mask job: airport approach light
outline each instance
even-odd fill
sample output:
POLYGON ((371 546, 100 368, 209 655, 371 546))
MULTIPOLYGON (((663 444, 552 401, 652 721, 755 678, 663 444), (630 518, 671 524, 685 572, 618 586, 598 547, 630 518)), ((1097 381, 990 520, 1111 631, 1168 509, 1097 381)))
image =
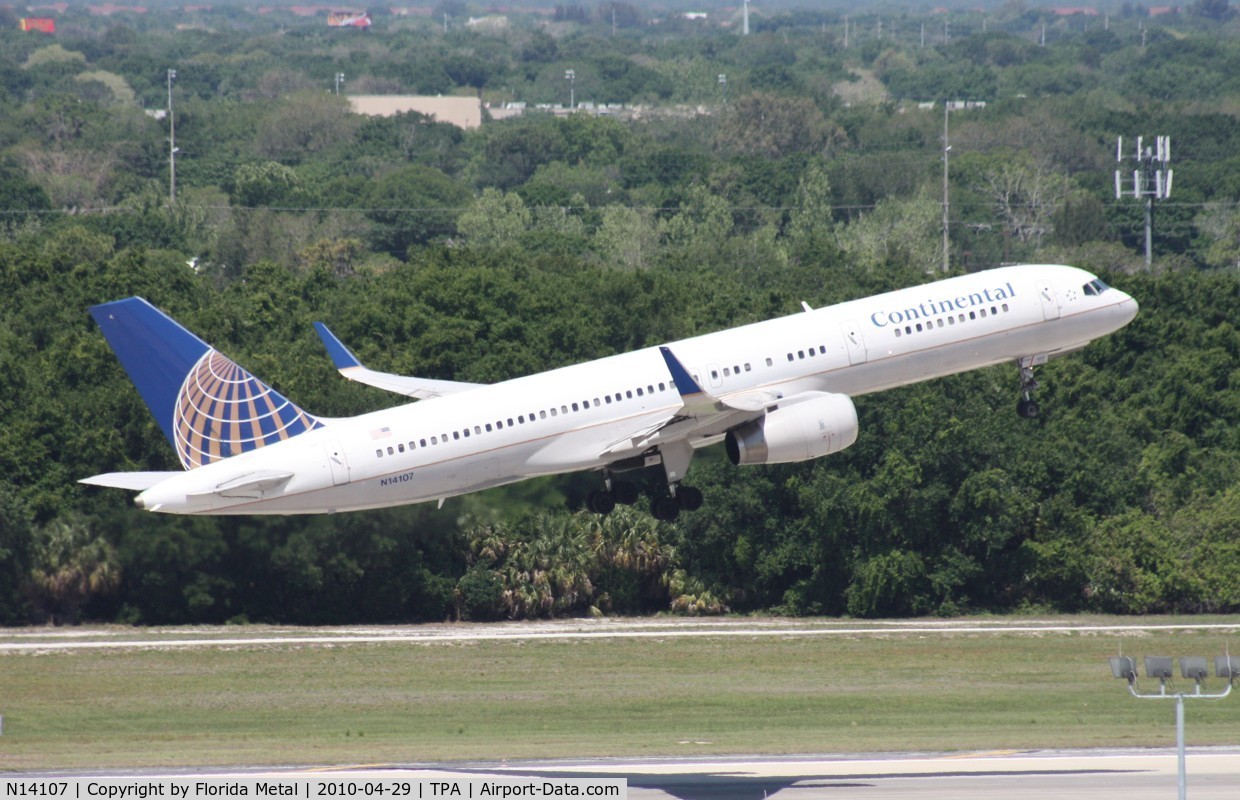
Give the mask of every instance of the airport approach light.
POLYGON ((1193 681, 1193 691, 1175 691, 1174 680, 1174 658, 1165 656, 1145 656, 1144 663, 1147 677, 1159 679, 1158 693, 1139 691, 1137 660, 1131 656, 1111 656, 1109 662, 1114 678, 1126 680, 1131 694, 1138 699, 1176 699, 1177 760, 1178 766, 1178 800, 1187 800, 1184 722, 1184 699, 1222 699, 1230 694, 1236 680, 1240 675, 1240 658, 1227 654, 1214 658, 1216 676, 1228 682, 1222 692, 1210 693, 1204 692, 1204 683, 1208 675, 1208 661, 1205 657, 1191 656, 1179 656, 1181 678, 1193 681))

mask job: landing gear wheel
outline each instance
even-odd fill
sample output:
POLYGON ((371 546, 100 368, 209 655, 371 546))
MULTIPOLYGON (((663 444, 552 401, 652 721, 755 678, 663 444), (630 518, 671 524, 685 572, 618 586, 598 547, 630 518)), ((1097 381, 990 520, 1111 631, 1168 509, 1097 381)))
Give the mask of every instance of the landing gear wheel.
POLYGON ((612 485, 612 494, 617 504, 626 505, 633 505, 639 500, 639 492, 637 487, 634 483, 627 481, 615 481, 612 485))
POLYGON ((612 512, 616 505, 616 500, 612 493, 604 490, 599 490, 590 493, 587 499, 587 506, 590 511, 597 514, 606 515, 612 512))
POLYGON ((651 503, 651 513, 657 520, 668 522, 674 521, 679 515, 681 509, 679 503, 675 498, 668 496, 661 496, 653 499, 651 503))
POLYGON ((1018 360, 1018 366, 1020 370, 1020 389, 1021 397, 1017 405, 1018 416, 1025 419, 1036 419, 1039 414, 1039 407, 1033 396, 1039 385, 1034 376, 1034 364, 1038 359, 1034 357, 1028 357, 1018 360))
POLYGON ((695 511, 701 508, 703 504, 703 496, 701 491, 695 487, 683 486, 679 486, 675 498, 681 510, 686 511, 695 511))

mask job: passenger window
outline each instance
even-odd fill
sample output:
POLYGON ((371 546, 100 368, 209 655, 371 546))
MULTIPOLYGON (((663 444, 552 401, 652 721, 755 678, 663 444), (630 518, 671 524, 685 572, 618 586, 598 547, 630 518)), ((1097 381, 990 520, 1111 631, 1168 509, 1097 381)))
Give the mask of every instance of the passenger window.
POLYGON ((433 445, 437 445, 438 443, 438 437, 436 436, 432 436, 431 439, 431 444, 433 445))
POLYGON ((749 372, 751 371, 751 367, 750 363, 746 362, 744 365, 744 370, 745 372, 749 372))
POLYGON ((485 427, 486 432, 492 432, 493 428, 492 424, 488 423, 487 423, 485 427))
POLYGON ((476 425, 475 427, 474 425, 474 430, 475 434, 479 434, 479 436, 482 432, 481 426, 476 425))
POLYGON ((572 410, 575 412, 579 411, 579 406, 577 402, 573 402, 572 405, 572 410))
POLYGON ((797 355, 799 359, 803 359, 805 358, 805 354, 803 350, 797 352, 797 355))
POLYGON ((981 317, 984 318, 987 316, 985 308, 981 308, 979 312, 981 317))
POLYGON ((665 391, 666 388, 665 383, 661 382, 658 385, 660 393, 661 392, 665 391))
POLYGON ((723 370, 724 377, 728 377, 732 374, 729 368, 725 367, 723 370))
POLYGON ((773 366, 773 360, 769 357, 767 358, 766 359, 766 364, 769 368, 773 366))
POLYGON ((976 312, 970 311, 969 314, 969 319, 972 320, 976 320, 976 312))
POLYGON ((456 431, 454 431, 452 435, 453 439, 455 440, 459 440, 460 438, 460 433, 456 431))
POLYGON ((610 395, 606 395, 604 398, 606 404, 611 404, 612 402, 612 398, 610 395))
MULTIPOLYGON (((423 448, 427 447, 427 440, 425 439, 420 439, 419 442, 420 446, 423 448)), ((432 440, 433 442, 433 437, 432 440)))
POLYGON ((900 338, 902 334, 902 332, 899 328, 895 328, 894 331, 896 338, 900 338))
POLYGON ((470 434, 470 432, 468 428, 463 430, 463 435, 465 438, 469 438, 470 434))
POLYGON ((547 412, 544 410, 539 412, 539 418, 545 420, 547 417, 547 412))
POLYGON ((1008 304, 1004 303, 1001 307, 1004 313, 1008 313, 1009 312, 1009 308, 1008 304))
POLYGON ((377 449, 376 452, 376 456, 381 458, 383 456, 383 452, 381 449, 377 449))
POLYGON ((550 409, 550 413, 552 417, 556 417, 557 415, 557 411, 554 407, 550 409))
POLYGON ((393 447, 389 446, 386 448, 387 450, 388 455, 394 455, 394 451, 393 447))
POLYGON ((403 443, 399 443, 397 448, 399 453, 404 453, 405 451, 405 446, 403 443))
POLYGON ((633 394, 632 390, 627 390, 625 394, 626 394, 627 399, 631 399, 633 398, 633 394))
POLYGON ((923 327, 922 323, 918 322, 915 326, 916 331, 919 332, 923 332, 923 327))
POLYGON ((790 362, 794 361, 795 357, 793 353, 792 354, 791 352, 787 354, 787 360, 790 362))
POLYGON ((647 388, 647 393, 650 394, 654 394, 654 387, 648 385, 647 388))

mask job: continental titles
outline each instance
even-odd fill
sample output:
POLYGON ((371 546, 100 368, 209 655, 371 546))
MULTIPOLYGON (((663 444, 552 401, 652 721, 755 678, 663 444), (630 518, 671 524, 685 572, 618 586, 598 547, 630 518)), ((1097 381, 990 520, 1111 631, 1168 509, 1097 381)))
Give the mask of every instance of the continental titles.
POLYGON ((1014 297, 1016 293, 1010 282, 1001 286, 950 298, 924 301, 914 306, 898 309, 877 311, 870 316, 872 323, 878 328, 942 316, 1014 297))

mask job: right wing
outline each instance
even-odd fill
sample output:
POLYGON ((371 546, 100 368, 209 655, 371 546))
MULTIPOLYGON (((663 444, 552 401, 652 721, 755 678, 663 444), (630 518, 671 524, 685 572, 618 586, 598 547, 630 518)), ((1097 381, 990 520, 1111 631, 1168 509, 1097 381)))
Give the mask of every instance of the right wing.
POLYGON ((354 381, 417 399, 428 399, 476 388, 482 384, 412 377, 376 371, 366 368, 322 322, 314 322, 314 326, 339 372, 345 377, 354 381))

